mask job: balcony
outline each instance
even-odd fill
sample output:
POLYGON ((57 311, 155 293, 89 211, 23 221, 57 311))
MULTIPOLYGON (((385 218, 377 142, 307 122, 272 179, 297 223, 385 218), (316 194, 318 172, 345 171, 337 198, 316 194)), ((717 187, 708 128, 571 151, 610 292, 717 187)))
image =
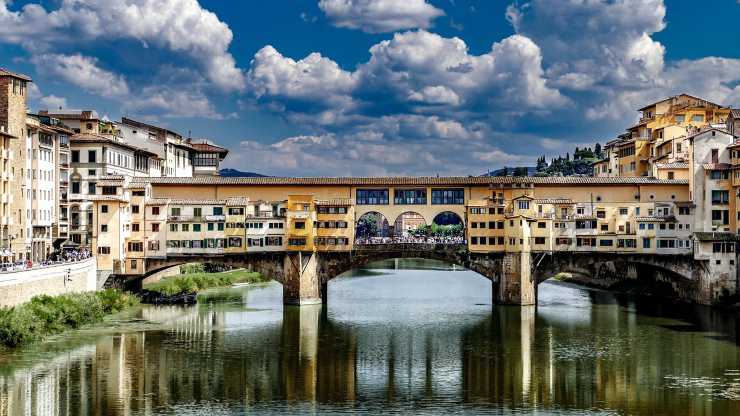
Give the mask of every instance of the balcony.
POLYGON ((297 219, 309 219, 310 215, 310 211, 288 211, 288 216, 297 219))

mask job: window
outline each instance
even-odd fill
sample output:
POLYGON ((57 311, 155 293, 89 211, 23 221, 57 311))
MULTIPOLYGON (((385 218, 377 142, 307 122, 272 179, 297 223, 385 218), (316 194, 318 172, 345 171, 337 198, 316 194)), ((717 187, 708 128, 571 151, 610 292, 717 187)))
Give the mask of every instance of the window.
POLYGON ((464 189, 432 189, 432 205, 460 205, 464 204, 464 189))
POLYGON ((646 224, 644 223, 639 223, 638 228, 641 230, 645 230, 646 226, 646 224))
POLYGON ((712 205, 725 205, 729 203, 729 191, 719 190, 711 190, 712 205))
POLYGON ((692 122, 696 122, 699 123, 704 122, 704 115, 700 114, 694 114, 696 115, 692 115, 692 122))
POLYGON ((201 230, 201 224, 199 224, 195 223, 197 224, 192 224, 192 228, 193 232, 200 232, 201 230))
POLYGON ((128 245, 128 251, 131 252, 143 252, 143 243, 141 242, 129 242, 128 245))
POLYGON ((395 189, 394 192, 394 204, 399 205, 423 205, 427 204, 426 189, 395 189))
MULTIPOLYGON (((244 208, 229 208, 228 213, 230 215, 243 215, 244 213, 244 208)), ((194 214, 194 215, 199 216, 199 215, 194 214)))
POLYGON ((678 210, 679 215, 690 215, 690 208, 688 207, 679 207, 678 210))
POLYGON ((156 206, 155 206, 153 207, 152 208, 152 215, 157 216, 160 214, 160 207, 156 206))
POLYGON ((214 231, 214 223, 207 223, 207 230, 210 231, 214 231))
POLYGON ((102 189, 102 194, 105 195, 116 195, 117 193, 117 188, 114 186, 103 186, 102 189))
POLYGON ((153 251, 159 251, 160 248, 159 241, 149 241, 148 244, 148 250, 153 251))
POLYGON ((213 207, 213 215, 215 216, 219 216, 223 215, 223 207, 213 207))
POLYGON ((526 200, 521 200, 516 202, 518 202, 518 209, 522 210, 526 210, 529 209, 530 201, 526 200))
POLYGON ((132 208, 132 214, 139 214, 140 210, 140 209, 139 205, 132 205, 131 210, 132 208))
POLYGON ((101 208, 101 213, 108 213, 108 205, 102 205, 101 208))
POLYGON ((606 212, 603 210, 597 210, 596 215, 596 217, 600 219, 604 219, 606 215, 606 212))
POLYGON ((544 222, 538 222, 538 228, 546 228, 546 223, 544 222))
POLYGON ((242 243, 242 238, 236 237, 229 237, 227 243, 228 241, 228 247, 234 247, 234 248, 238 247, 242 247, 243 241, 242 243))
POLYGON ((659 239, 657 243, 657 248, 664 249, 676 248, 676 240, 672 239, 659 239))
POLYGON ((176 217, 181 215, 181 208, 171 208, 171 216, 176 217))
POLYGON ((80 182, 72 182, 72 188, 71 192, 74 194, 79 194, 80 192, 80 182))
POLYGON ((91 195, 95 195, 96 193, 96 184, 95 182, 92 182, 88 183, 88 194, 91 195))
POLYGON ((189 224, 182 224, 181 226, 181 230, 184 232, 188 232, 189 230, 189 224))
POLYGON ((629 215, 628 214, 628 208, 619 208, 619 214, 623 216, 629 215))
POLYGON ((306 239, 304 238, 290 238, 288 241, 288 245, 293 246, 305 246, 306 244, 306 239))
POLYGON ((296 221, 294 224, 294 228, 297 229, 305 229, 305 222, 303 221, 296 221))
POLYGON ((718 163, 718 149, 711 149, 711 159, 712 163, 718 163))
POLYGON ((477 245, 478 243, 478 237, 471 237, 471 245, 477 245))
POLYGON ((714 242, 713 245, 713 253, 734 253, 735 251, 735 243, 733 242, 714 242))
POLYGON ((132 196, 141 197, 147 196, 145 191, 138 190, 134 190, 136 191, 132 191, 132 196))
POLYGON ((651 246, 651 242, 650 238, 643 238, 642 240, 643 244, 643 248, 645 249, 649 249, 651 246))
POLYGON ((96 155, 96 150, 89 150, 88 153, 88 163, 96 163, 97 160, 96 155))
POLYGON ((725 225, 729 224, 729 211, 723 210, 712 210, 712 221, 715 222, 719 222, 725 225))
POLYGON ((80 161, 80 154, 79 150, 73 150, 71 155, 71 159, 72 163, 79 163, 80 161))
POLYGON ((683 123, 685 120, 685 115, 675 115, 674 119, 676 123, 683 123))
POLYGON ((540 245, 544 245, 545 243, 545 237, 535 237, 535 244, 540 245))
POLYGON ((602 231, 606 231, 604 232, 608 231, 608 224, 601 224, 600 229, 602 231))
POLYGON ((155 232, 159 232, 160 228, 160 224, 158 223, 152 223, 152 231, 155 232))
POLYGON ((132 232, 139 232, 140 230, 140 224, 138 223, 132 223, 131 228, 132 226, 132 232))
POLYGON ((358 205, 389 205, 389 193, 388 189, 358 189, 356 193, 357 197, 357 201, 356 201, 358 205))
POLYGON ((98 254, 103 255, 109 255, 110 253, 110 247, 107 247, 102 246, 98 247, 98 254))
POLYGON ((107 224, 103 224, 102 226, 101 224, 101 230, 100 228, 101 233, 105 233, 108 232, 108 228, 107 224))
POLYGON ((170 224, 170 231, 173 232, 177 232, 178 230, 178 224, 170 224))
POLYGON ((217 230, 220 231, 224 231, 224 223, 220 222, 221 223, 217 223, 217 230))
POLYGON ((653 223, 649 223, 648 226, 648 230, 652 230, 654 229, 654 225, 653 223))
POLYGON ((613 246, 613 240, 609 239, 599 240, 599 246, 605 247, 609 247, 613 246))

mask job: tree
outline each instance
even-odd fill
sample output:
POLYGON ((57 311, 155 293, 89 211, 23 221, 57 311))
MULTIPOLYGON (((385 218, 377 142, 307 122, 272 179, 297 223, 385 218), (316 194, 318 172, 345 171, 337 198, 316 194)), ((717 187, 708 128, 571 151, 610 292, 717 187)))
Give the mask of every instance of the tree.
POLYGON ((602 153, 601 145, 598 143, 596 143, 594 150, 595 156, 600 159, 603 158, 602 153))
POLYGON ((546 160, 544 155, 538 158, 537 163, 536 169, 538 173, 541 173, 546 171, 548 167, 546 160))
POLYGON ((523 177, 528 176, 528 168, 524 167, 517 167, 514 169, 513 176, 518 177, 523 177))

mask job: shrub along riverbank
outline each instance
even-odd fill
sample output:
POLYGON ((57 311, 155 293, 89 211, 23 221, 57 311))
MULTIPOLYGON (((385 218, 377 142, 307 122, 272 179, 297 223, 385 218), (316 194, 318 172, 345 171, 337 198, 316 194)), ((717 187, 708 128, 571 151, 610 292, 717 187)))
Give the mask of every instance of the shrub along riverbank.
POLYGON ((116 290, 105 290, 100 292, 72 294, 57 296, 37 296, 27 303, 10 308, 0 308, 0 343, 8 347, 15 347, 72 329, 76 329, 86 325, 101 322, 106 315, 116 313, 140 303, 136 296, 116 290))
POLYGON ((229 286, 240 283, 258 283, 268 281, 260 273, 243 270, 233 270, 231 271, 216 273, 206 273, 202 272, 190 273, 164 279, 158 282, 150 284, 144 286, 142 293, 142 301, 146 303, 195 303, 197 292, 212 288, 229 286))

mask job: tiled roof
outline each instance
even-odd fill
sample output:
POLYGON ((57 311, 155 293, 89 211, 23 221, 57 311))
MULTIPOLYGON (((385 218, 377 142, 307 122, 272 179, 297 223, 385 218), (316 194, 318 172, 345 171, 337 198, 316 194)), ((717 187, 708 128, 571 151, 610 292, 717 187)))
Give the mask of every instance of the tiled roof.
POLYGON ((126 202, 128 201, 119 195, 81 195, 77 197, 71 197, 70 200, 75 201, 85 201, 83 202, 92 201, 115 201, 126 202))
POLYGON ((688 169, 688 163, 684 162, 673 162, 669 163, 659 163, 655 166, 659 169, 688 169))
POLYGON ((334 206, 346 206, 353 205, 354 201, 350 198, 340 198, 340 199, 318 200, 315 201, 315 205, 334 206))
POLYGON ((217 153, 224 155, 228 154, 228 150, 224 148, 210 143, 202 142, 195 142, 191 140, 187 140, 185 143, 198 152, 217 153))
POLYGON ((689 140, 693 140, 694 137, 698 136, 707 132, 714 131, 722 133, 729 135, 731 135, 726 129, 722 129, 714 127, 704 127, 695 132, 687 137, 689 140))
POLYGON ((689 180, 679 179, 673 180, 657 179, 653 177, 506 177, 301 177, 236 177, 200 176, 198 177, 136 177, 131 181, 150 183, 155 185, 289 185, 320 186, 324 185, 369 186, 423 185, 440 186, 488 185, 524 184, 557 185, 687 185, 689 180))
POLYGON ((567 198, 548 198, 544 199, 537 199, 534 201, 540 204, 551 204, 555 205, 560 204, 572 204, 575 202, 571 199, 567 198))
POLYGON ((17 138, 17 137, 2 130, 0 130, 0 137, 13 138, 17 138))
POLYGON ((241 197, 231 197, 226 199, 226 206, 245 206, 249 204, 250 203, 250 199, 249 198, 241 197))
POLYGON ((706 170, 727 170, 731 169, 732 165, 728 163, 707 163, 702 165, 702 167, 706 170))
POLYGON ((171 199, 165 198, 151 198, 153 199, 149 199, 146 201, 146 205, 165 205, 169 204, 170 200, 171 199))
POLYGON ((578 214, 577 214, 573 216, 574 219, 581 220, 594 220, 598 218, 594 215, 578 214))
POLYGON ((731 112, 734 118, 740 118, 740 109, 732 109, 731 112))
POLYGON ((675 217, 669 216, 670 217, 660 216, 661 217, 655 216, 639 216, 641 217, 636 217, 636 221, 639 222, 673 222, 675 221, 675 217))
POLYGON ((225 205, 228 200, 222 199, 170 199, 169 203, 173 205, 225 205))
POLYGON ((13 72, 1 67, 0 68, 0 76, 9 76, 21 79, 27 81, 32 82, 32 80, 29 76, 22 74, 13 72))
POLYGON ((738 235, 734 233, 726 232, 697 232, 693 234, 698 241, 738 241, 738 235))

